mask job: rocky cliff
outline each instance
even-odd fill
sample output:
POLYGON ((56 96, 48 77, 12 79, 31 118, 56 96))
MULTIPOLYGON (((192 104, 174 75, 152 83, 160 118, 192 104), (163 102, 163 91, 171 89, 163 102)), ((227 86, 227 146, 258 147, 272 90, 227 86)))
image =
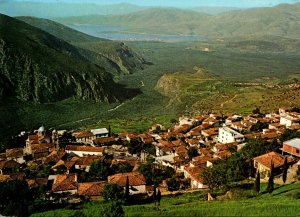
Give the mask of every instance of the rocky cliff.
POLYGON ((4 15, 0 15, 0 97, 11 96, 16 96, 25 101, 33 100, 37 102, 47 102, 61 100, 72 96, 76 96, 85 99, 93 99, 97 101, 119 101, 136 94, 136 90, 128 90, 114 83, 111 75, 104 69, 92 63, 80 54, 77 48, 70 44, 26 23, 4 15))

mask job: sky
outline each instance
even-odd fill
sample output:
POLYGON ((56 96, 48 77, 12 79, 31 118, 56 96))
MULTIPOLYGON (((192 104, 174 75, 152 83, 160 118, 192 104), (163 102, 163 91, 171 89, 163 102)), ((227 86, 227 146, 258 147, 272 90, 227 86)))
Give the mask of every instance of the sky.
MULTIPOLYGON (((127 3, 139 5, 144 6, 157 6, 180 7, 186 7, 203 6, 236 7, 242 8, 253 7, 267 7, 277 5, 283 3, 293 3, 300 2, 300 0, 29 0, 36 2, 57 2, 80 3, 88 3, 109 4, 127 3)), ((16 0, 19 1, 30 1, 28 0, 16 0)))

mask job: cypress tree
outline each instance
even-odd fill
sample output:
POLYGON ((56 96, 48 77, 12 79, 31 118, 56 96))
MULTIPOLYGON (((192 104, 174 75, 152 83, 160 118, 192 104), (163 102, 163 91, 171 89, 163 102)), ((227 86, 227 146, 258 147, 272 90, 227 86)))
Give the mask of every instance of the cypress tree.
POLYGON ((129 179, 127 175, 126 179, 125 192, 125 197, 128 201, 129 197, 129 179))
POLYGON ((255 189, 258 194, 260 191, 260 172, 258 171, 256 176, 255 185, 255 189))
POLYGON ((283 169, 283 172, 282 179, 285 184, 287 177, 288 165, 287 161, 287 157, 285 157, 283 169))
POLYGON ((161 194, 160 190, 158 188, 158 191, 156 197, 158 204, 158 206, 160 206, 161 194))
POLYGON ((271 194, 273 192, 274 188, 274 164, 272 160, 271 164, 271 168, 270 175, 267 188, 267 192, 271 194))

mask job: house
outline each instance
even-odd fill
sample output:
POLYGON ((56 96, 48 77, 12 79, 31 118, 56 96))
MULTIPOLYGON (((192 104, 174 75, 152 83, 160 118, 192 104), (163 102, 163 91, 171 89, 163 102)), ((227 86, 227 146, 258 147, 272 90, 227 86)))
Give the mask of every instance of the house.
POLYGON ((108 177, 108 183, 114 183, 124 188, 126 187, 127 178, 128 178, 129 186, 129 193, 132 194, 137 194, 146 193, 146 182, 145 177, 141 174, 137 172, 132 172, 128 173, 119 173, 108 177))
POLYGON ((84 196, 89 198, 92 199, 98 199, 102 194, 104 187, 106 183, 107 182, 88 182, 84 183, 78 183, 78 193, 80 196, 84 196))
POLYGON ((13 160, 2 160, 4 161, 0 161, 0 174, 10 174, 18 170, 20 166, 21 165, 17 162, 13 160))
POLYGON ((169 155, 174 153, 175 146, 172 142, 163 140, 159 140, 158 142, 160 142, 155 146, 156 150, 156 156, 160 156, 169 155))
POLYGON ((82 132, 74 133, 74 136, 76 140, 76 142, 81 143, 81 142, 84 143, 92 143, 93 140, 96 139, 96 134, 95 136, 92 132, 88 131, 84 131, 86 132, 82 132))
POLYGON ((191 189, 200 189, 207 188, 207 187, 204 182, 203 178, 200 177, 201 173, 203 173, 205 169, 201 166, 185 166, 183 171, 184 173, 184 177, 190 179, 190 183, 191 189))
POLYGON ((19 163, 21 164, 25 163, 25 161, 23 157, 24 153, 23 152, 23 148, 14 148, 12 149, 6 149, 6 159, 9 160, 14 160, 19 163))
POLYGON ((93 140, 93 145, 98 146, 106 146, 113 145, 115 141, 115 138, 111 137, 100 137, 102 138, 97 138, 93 140))
POLYGON ((179 157, 180 156, 175 156, 175 154, 171 154, 167 155, 161 156, 155 158, 155 163, 156 163, 163 166, 167 166, 172 168, 176 170, 177 168, 175 163, 175 159, 179 157))
POLYGON ((280 124, 282 125, 286 125, 284 126, 289 127, 293 125, 294 124, 299 123, 299 117, 295 116, 296 115, 286 114, 285 116, 281 116, 280 119, 280 124))
POLYGON ((230 127, 240 132, 244 130, 245 129, 247 128, 240 122, 232 122, 230 126, 232 126, 230 127))
POLYGON ((55 148, 53 144, 51 143, 28 143, 24 149, 24 154, 27 155, 32 155, 33 158, 38 159, 45 157, 47 157, 51 151, 55 148))
POLYGON ((76 194, 78 190, 77 174, 64 174, 60 175, 55 175, 49 176, 48 180, 53 180, 52 191, 52 192, 56 193, 60 193, 67 192, 72 194, 76 194))
POLYGON ((285 153, 289 154, 298 158, 300 158, 300 139, 298 138, 294 138, 294 139, 283 142, 283 145, 282 152, 285 153))
POLYGON ((231 143, 236 142, 238 142, 239 143, 244 141, 244 135, 228 127, 221 127, 223 128, 219 128, 219 130, 218 141, 223 144, 231 143))
POLYGON ((29 188, 33 188, 43 186, 47 186, 48 180, 47 176, 46 178, 38 178, 30 179, 26 179, 27 185, 28 183, 29 188))
MULTIPOLYGON (((256 157, 253 159, 254 163, 254 168, 256 168, 256 170, 260 172, 262 178, 263 177, 269 177, 272 163, 274 164, 274 171, 275 175, 278 174, 282 173, 282 169, 284 164, 285 158, 284 156, 275 152, 269 152, 269 153, 256 157)), ((291 163, 293 160, 290 158, 288 158, 288 163, 291 163)))
POLYGON ((98 161, 103 161, 104 159, 104 157, 102 156, 85 156, 87 157, 82 157, 78 158, 75 162, 75 169, 79 170, 83 170, 87 172, 89 172, 90 168, 93 163, 93 162, 98 161))
POLYGON ((73 154, 77 155, 81 157, 89 155, 96 155, 103 156, 104 152, 105 152, 105 148, 101 147, 82 146, 73 145, 67 145, 65 151, 69 154, 73 154))
POLYGON ((55 163, 56 163, 64 156, 66 152, 62 150, 55 150, 51 152, 44 160, 44 164, 55 163))
POLYGON ((109 136, 110 132, 105 128, 102 128, 98 129, 93 129, 92 128, 91 133, 93 133, 93 136, 94 134, 96 138, 107 137, 109 136))

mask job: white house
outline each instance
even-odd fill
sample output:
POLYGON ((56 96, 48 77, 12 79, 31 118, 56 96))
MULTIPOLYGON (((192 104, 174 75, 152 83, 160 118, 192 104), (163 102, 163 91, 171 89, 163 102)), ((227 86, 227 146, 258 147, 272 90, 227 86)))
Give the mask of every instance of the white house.
POLYGON ((204 184, 204 180, 200 177, 200 175, 204 170, 204 168, 200 166, 185 166, 184 169, 184 177, 189 179, 191 180, 190 183, 192 189, 201 189, 206 188, 208 187, 204 184))
POLYGON ((237 142, 239 143, 244 141, 244 135, 228 127, 221 127, 223 128, 219 128, 218 142, 225 144, 230 143, 237 142))
POLYGON ((105 128, 100 128, 98 129, 92 129, 91 132, 92 133, 96 136, 96 138, 104 137, 108 137, 109 133, 109 131, 105 128))
POLYGON ((101 147, 82 146, 72 145, 67 145, 65 151, 69 154, 74 154, 81 157, 89 155, 96 155, 103 156, 104 152, 105 152, 105 148, 101 147))
POLYGON ((293 125, 293 124, 298 122, 300 120, 296 117, 290 116, 291 115, 287 115, 285 116, 281 116, 280 119, 280 124, 282 125, 286 125, 284 126, 289 127, 293 125))

